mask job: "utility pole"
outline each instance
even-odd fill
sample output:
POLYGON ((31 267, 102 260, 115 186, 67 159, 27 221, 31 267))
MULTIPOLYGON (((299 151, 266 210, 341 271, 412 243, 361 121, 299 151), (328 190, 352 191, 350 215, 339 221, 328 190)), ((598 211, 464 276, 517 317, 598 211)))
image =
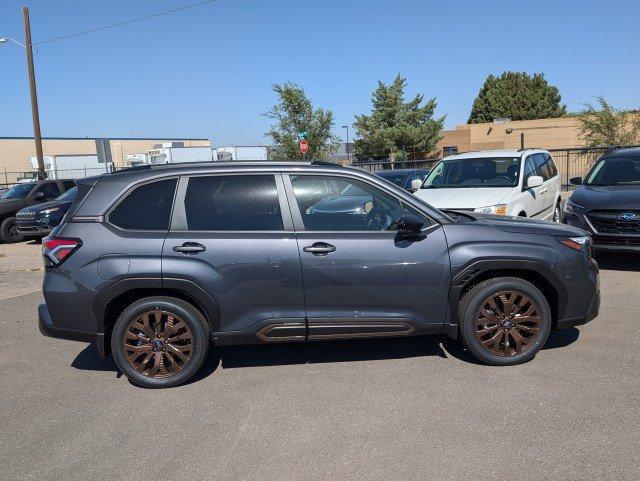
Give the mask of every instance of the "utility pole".
POLYGON ((39 117, 34 64, 33 59, 33 52, 31 36, 29 13, 29 8, 25 6, 22 8, 25 33, 25 48, 27 56, 27 60, 29 79, 33 124, 36 155, 38 162, 38 175, 40 179, 46 178, 43 155, 42 142, 39 117))

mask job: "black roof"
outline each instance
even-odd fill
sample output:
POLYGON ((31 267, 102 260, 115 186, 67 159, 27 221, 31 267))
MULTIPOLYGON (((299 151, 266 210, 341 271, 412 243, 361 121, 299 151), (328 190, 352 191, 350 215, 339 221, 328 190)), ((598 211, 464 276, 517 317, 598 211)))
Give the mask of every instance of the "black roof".
POLYGON ((635 147, 637 148, 627 148, 619 149, 615 151, 605 155, 606 158, 615 157, 640 156, 640 147, 635 147))

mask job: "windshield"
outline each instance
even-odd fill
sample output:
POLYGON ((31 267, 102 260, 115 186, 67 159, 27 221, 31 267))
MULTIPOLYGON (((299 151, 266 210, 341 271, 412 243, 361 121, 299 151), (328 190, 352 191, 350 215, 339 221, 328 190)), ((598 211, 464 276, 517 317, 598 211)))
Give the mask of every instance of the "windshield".
POLYGON ((71 201, 75 200, 77 193, 77 187, 73 187, 65 192, 54 200, 58 201, 71 201))
POLYGON ((585 183, 588 185, 599 186, 611 186, 634 185, 640 184, 640 157, 615 157, 617 158, 600 159, 588 175, 585 183))
POLYGON ((376 174, 381 177, 393 183, 398 186, 403 187, 405 182, 406 174, 394 172, 395 171, 387 171, 385 172, 377 172, 376 174))
POLYGON ((17 184, 2 194, 1 199, 22 199, 26 198, 33 188, 35 184, 33 183, 20 183, 22 184, 17 184))
POLYGON ((491 187, 515 187, 518 183, 519 175, 520 157, 488 157, 486 158, 446 159, 439 162, 427 177, 421 188, 468 188, 491 187))

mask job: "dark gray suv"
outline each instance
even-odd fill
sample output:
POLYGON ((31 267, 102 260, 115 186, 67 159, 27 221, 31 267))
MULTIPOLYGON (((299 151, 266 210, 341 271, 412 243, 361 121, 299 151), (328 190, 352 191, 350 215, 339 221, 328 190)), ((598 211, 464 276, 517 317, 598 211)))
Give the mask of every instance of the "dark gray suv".
POLYGON ((405 336, 444 333, 460 340, 481 361, 495 365, 509 365, 528 361, 543 347, 551 329, 583 324, 596 317, 599 305, 598 266, 591 256, 591 240, 583 230, 547 222, 437 210, 388 181, 360 171, 317 162, 224 162, 204 164, 148 166, 77 181, 79 194, 63 221, 42 244, 46 270, 43 287, 46 304, 39 305, 39 326, 44 335, 96 343, 103 357, 111 352, 118 367, 134 384, 150 387, 176 386, 194 375, 205 359, 211 345, 317 341, 329 339, 405 336))

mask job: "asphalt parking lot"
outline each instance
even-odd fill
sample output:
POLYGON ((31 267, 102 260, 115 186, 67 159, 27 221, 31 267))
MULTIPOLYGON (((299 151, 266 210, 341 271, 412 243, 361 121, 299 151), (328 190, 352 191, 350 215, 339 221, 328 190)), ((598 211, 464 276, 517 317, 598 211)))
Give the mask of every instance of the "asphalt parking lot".
POLYGON ((545 349, 529 364, 498 369, 477 364, 454 342, 437 337, 224 348, 209 360, 201 375, 192 383, 169 390, 145 390, 133 386, 123 377, 118 378, 111 359, 101 360, 93 346, 41 337, 36 325, 36 306, 41 301, 39 244, 0 245, 0 371, 2 378, 0 393, 0 479, 130 479, 151 477, 193 479, 634 479, 640 478, 640 449, 638 332, 640 255, 601 256, 602 305, 599 318, 584 326, 553 333, 545 349))

